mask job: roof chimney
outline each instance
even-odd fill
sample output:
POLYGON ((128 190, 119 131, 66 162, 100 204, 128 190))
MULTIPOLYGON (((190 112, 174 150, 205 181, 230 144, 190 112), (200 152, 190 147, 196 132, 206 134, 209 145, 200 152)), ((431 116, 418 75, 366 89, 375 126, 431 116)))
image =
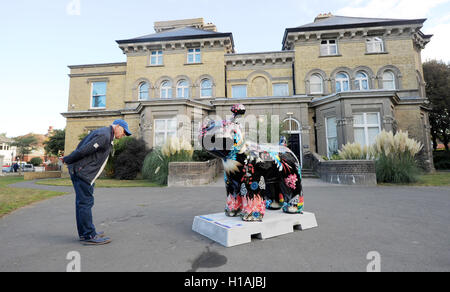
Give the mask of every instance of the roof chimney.
POLYGON ((327 13, 320 14, 315 18, 314 22, 320 21, 321 20, 326 19, 333 16, 333 15, 330 11, 327 15, 327 13))
POLYGON ((162 32, 168 30, 184 27, 191 27, 199 29, 211 31, 215 31, 216 33, 217 29, 216 26, 212 23, 204 23, 204 19, 202 18, 195 18, 193 19, 184 19, 178 20, 162 21, 154 22, 154 29, 156 33, 162 32))
POLYGON ((161 32, 167 30, 183 27, 188 27, 201 28, 204 26, 204 22, 203 18, 196 18, 194 19, 186 19, 178 20, 164 21, 154 22, 154 28, 156 33, 161 32))

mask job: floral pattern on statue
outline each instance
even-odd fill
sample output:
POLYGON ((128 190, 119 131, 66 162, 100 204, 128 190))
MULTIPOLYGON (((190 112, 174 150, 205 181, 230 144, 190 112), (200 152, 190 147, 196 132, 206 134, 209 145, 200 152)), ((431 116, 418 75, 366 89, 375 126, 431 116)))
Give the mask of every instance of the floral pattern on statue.
POLYGON ((280 145, 268 144, 258 144, 250 141, 246 141, 238 118, 245 114, 245 107, 239 103, 231 107, 233 117, 229 120, 218 121, 210 120, 201 126, 199 140, 204 150, 223 160, 224 170, 224 179, 226 188, 227 198, 225 211, 226 215, 232 217, 239 216, 245 221, 262 221, 267 209, 274 210, 281 210, 286 213, 295 214, 302 213, 304 205, 301 172, 301 168, 298 160, 294 153, 286 146, 286 139, 280 139, 280 145))

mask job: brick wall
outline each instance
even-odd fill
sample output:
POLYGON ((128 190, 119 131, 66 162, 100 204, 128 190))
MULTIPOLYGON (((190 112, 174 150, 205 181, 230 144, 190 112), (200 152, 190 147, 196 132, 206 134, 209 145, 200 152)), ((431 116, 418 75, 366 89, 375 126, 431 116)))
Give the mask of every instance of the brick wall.
POLYGON ((24 175, 24 180, 47 179, 45 178, 61 178, 61 172, 59 171, 52 171, 50 172, 25 172, 24 175))
POLYGON ((220 172, 221 163, 219 159, 216 159, 205 162, 173 162, 169 163, 168 187, 185 186, 192 186, 203 185, 208 184, 213 182, 216 177, 220 172))
POLYGON ((356 185, 377 185, 375 161, 365 160, 350 160, 328 161, 324 161, 320 156, 315 153, 313 153, 307 157, 311 166, 315 172, 319 175, 320 179, 326 182, 335 184, 356 185))

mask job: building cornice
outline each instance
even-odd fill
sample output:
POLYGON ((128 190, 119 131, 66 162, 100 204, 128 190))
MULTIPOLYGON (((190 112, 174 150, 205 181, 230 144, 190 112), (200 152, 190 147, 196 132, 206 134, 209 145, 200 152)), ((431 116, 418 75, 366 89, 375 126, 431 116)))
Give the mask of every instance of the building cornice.
POLYGON ((235 67, 254 66, 262 66, 269 65, 267 66, 282 65, 290 65, 294 62, 295 58, 295 51, 277 51, 275 52, 247 53, 243 54, 225 54, 225 62, 227 66, 231 68, 235 67))
POLYGON ((61 115, 65 118, 78 118, 97 117, 102 117, 119 116, 122 114, 120 110, 90 110, 88 111, 72 111, 61 113, 61 115))
POLYGON ((214 110, 213 106, 199 101, 188 99, 153 99, 148 101, 125 101, 125 109, 113 110, 99 110, 77 111, 72 111, 61 113, 62 116, 66 118, 76 118, 99 117, 107 117, 128 115, 135 114, 139 114, 145 107, 150 106, 174 106, 181 105, 194 107, 201 108, 207 110, 214 110))
POLYGON ((421 40, 422 42, 422 46, 426 45, 431 39, 431 35, 425 35, 419 30, 422 28, 424 19, 420 19, 420 20, 408 22, 388 23, 374 23, 368 26, 360 25, 327 26, 316 28, 300 28, 286 29, 283 39, 283 50, 287 49, 291 51, 297 42, 301 42, 316 41, 333 37, 339 39, 351 39, 364 38, 371 35, 375 35, 394 38, 401 36, 406 36, 411 38, 416 41, 421 40))
POLYGON ((227 53, 234 53, 234 41, 231 33, 227 34, 206 35, 202 36, 197 35, 195 36, 173 37, 169 38, 153 38, 150 40, 143 39, 139 40, 117 41, 124 54, 148 52, 154 50, 168 50, 183 49, 195 47, 206 48, 214 48, 221 47, 225 48, 227 53))
POLYGON ((339 100, 346 99, 358 99, 381 98, 390 98, 394 105, 423 105, 426 99, 420 97, 406 98, 399 97, 398 91, 394 90, 373 90, 369 91, 352 91, 336 93, 328 96, 313 99, 309 106, 314 107, 334 102, 339 100))
POLYGON ((67 75, 71 78, 80 77, 90 77, 105 76, 124 75, 128 72, 124 71, 120 71, 118 72, 107 72, 89 73, 83 73, 69 74, 67 75))
POLYGON ((196 100, 188 99, 179 99, 181 98, 173 99, 164 99, 156 98, 158 99, 153 99, 146 101, 126 101, 125 103, 129 105, 132 104, 138 104, 136 107, 135 112, 140 113, 144 107, 150 106, 154 107, 155 106, 173 106, 182 105, 186 106, 197 107, 207 110, 214 110, 214 107, 212 105, 201 102, 196 100))
POLYGON ((312 97, 304 95, 300 96, 278 97, 258 97, 252 98, 246 97, 248 98, 219 98, 211 101, 213 106, 222 106, 231 105, 239 103, 246 104, 246 105, 251 104, 268 104, 299 103, 311 103, 312 97))
POLYGON ((127 63, 125 62, 120 62, 116 63, 111 63, 93 64, 75 65, 69 65, 68 68, 73 69, 78 69, 93 68, 110 67, 123 66, 127 66, 127 63))

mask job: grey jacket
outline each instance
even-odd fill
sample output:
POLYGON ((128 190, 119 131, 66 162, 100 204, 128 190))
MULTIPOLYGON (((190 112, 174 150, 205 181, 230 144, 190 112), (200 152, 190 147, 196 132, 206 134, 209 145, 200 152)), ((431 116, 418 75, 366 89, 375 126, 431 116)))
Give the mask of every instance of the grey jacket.
POLYGON ((105 166, 110 153, 112 151, 114 136, 114 132, 112 126, 101 128, 92 132, 81 141, 74 152, 63 158, 64 162, 68 165, 69 171, 71 175, 75 175, 92 186, 103 170, 105 166))

